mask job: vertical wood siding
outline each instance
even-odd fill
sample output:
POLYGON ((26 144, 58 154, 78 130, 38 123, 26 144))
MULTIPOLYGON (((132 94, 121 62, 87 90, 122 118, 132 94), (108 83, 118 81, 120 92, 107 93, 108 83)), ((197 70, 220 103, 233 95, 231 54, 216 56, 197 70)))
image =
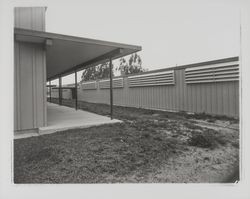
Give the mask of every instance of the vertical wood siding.
MULTIPOLYGON (((46 60, 44 46, 39 44, 26 43, 14 41, 14 74, 15 78, 14 87, 14 93, 15 97, 14 104, 15 108, 14 115, 14 130, 21 130, 32 129, 44 126, 46 126, 47 122, 46 88, 46 60)), ((41 31, 45 31, 45 15, 46 7, 20 7, 14 9, 14 24, 15 28, 21 28, 41 31)))
POLYGON ((14 87, 15 99, 14 125, 14 130, 21 130, 37 128, 46 125, 46 98, 45 94, 46 90, 46 76, 45 55, 44 51, 43 46, 29 43, 15 42, 14 46, 15 54, 15 83, 14 87))
POLYGON ((14 24, 16 28, 30 29, 32 30, 45 31, 45 14, 46 8, 44 7, 20 7, 14 9, 14 16, 15 16, 14 20, 14 24))
MULTIPOLYGON (((239 76, 238 72, 233 79, 227 80, 222 79, 226 76, 223 75, 221 79, 209 80, 209 82, 202 82, 202 77, 200 82, 190 83, 186 82, 185 77, 186 69, 195 68, 196 67, 212 69, 214 66, 218 71, 217 66, 230 65, 230 60, 225 59, 225 64, 222 59, 207 64, 201 63, 183 67, 178 67, 174 68, 174 83, 166 85, 160 85, 144 86, 130 87, 129 82, 130 76, 123 76, 123 88, 116 88, 113 90, 114 94, 114 104, 116 105, 134 107, 152 109, 158 109, 176 111, 184 111, 198 113, 205 113, 217 115, 225 115, 235 117, 239 116, 239 76)), ((99 85, 97 80, 95 89, 85 89, 81 86, 78 92, 78 99, 83 101, 109 104, 109 89, 100 89, 99 85)), ((238 57, 234 57, 231 62, 238 67, 238 57)), ((155 71, 146 72, 147 76, 151 74, 154 75, 155 71)), ((165 69, 166 71, 173 70, 173 69, 165 69)))

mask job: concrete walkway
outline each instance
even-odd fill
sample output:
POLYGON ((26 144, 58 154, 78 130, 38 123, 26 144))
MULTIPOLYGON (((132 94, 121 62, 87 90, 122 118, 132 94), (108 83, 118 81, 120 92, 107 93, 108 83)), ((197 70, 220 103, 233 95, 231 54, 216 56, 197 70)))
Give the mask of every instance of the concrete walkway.
POLYGON ((122 121, 114 119, 112 121, 109 117, 103 116, 85 111, 81 110, 76 110, 72 108, 64 106, 59 106, 59 105, 47 102, 47 125, 48 126, 39 128, 39 133, 31 133, 19 135, 15 135, 15 139, 25 138, 33 136, 43 135, 65 130, 77 128, 84 128, 106 124, 117 123, 122 122, 122 121))
POLYGON ((120 120, 116 120, 116 119, 111 120, 109 117, 103 116, 85 111, 81 110, 77 110, 77 111, 73 108, 68 107, 64 106, 60 106, 56 104, 50 103, 48 101, 47 106, 47 127, 43 127, 39 129, 39 134, 44 134, 51 133, 64 130, 78 128, 87 128, 87 127, 113 123, 121 122, 120 120))

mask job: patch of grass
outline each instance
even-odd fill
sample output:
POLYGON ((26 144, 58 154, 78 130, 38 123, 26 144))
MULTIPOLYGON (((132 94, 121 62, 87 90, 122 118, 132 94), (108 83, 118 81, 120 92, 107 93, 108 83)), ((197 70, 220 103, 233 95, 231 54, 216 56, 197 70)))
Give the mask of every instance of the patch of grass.
POLYGON ((189 122, 185 122, 184 125, 186 127, 189 129, 196 130, 202 130, 204 129, 200 126, 196 125, 193 123, 189 122))
MULTIPOLYGON (((183 157, 186 152, 194 148, 189 146, 201 147, 208 151, 213 148, 229 143, 235 146, 238 138, 237 133, 225 134, 215 131, 210 131, 206 128, 199 126, 185 118, 183 114, 124 107, 114 106, 114 117, 126 121, 122 123, 106 125, 84 129, 75 129, 42 136, 18 140, 14 140, 14 183, 101 183, 124 182, 132 182, 127 179, 133 179, 133 182, 142 182, 146 177, 150 176, 161 168, 169 164, 174 160, 177 160, 179 156, 183 157)), ((103 115, 109 115, 110 111, 109 105, 83 102, 79 102, 78 106, 82 109, 88 111, 103 115)), ((72 107, 74 106, 74 100, 63 100, 63 104, 72 107)), ((164 182, 169 181, 164 178, 164 182)), ((175 170, 170 171, 174 174, 175 170)), ((207 162, 212 160, 208 159, 207 162)))
POLYGON ((120 124, 105 125, 97 127, 93 127, 86 129, 76 129, 28 139, 15 140, 14 154, 15 158, 14 167, 14 179, 15 183, 64 183, 68 182, 75 183, 100 183, 111 182, 107 176, 115 176, 111 181, 115 182, 116 178, 123 178, 134 174, 140 176, 153 171, 167 161, 169 157, 175 157, 180 153, 182 146, 177 139, 169 139, 162 134, 152 130, 151 128, 145 127, 143 131, 135 129, 135 126, 124 123, 120 124))
POLYGON ((213 123, 217 120, 228 121, 231 123, 237 123, 240 121, 237 118, 229 117, 225 115, 213 115, 207 114, 204 112, 200 113, 188 114, 185 112, 180 113, 186 118, 189 119, 194 119, 203 120, 213 123))
POLYGON ((236 148, 239 148, 239 141, 234 141, 236 142, 232 142, 232 146, 236 148))
POLYGON ((191 136, 188 142, 190 146, 195 146, 203 148, 207 148, 214 149, 214 148, 219 146, 220 145, 224 146, 227 142, 227 141, 223 135, 218 134, 218 132, 211 129, 207 129, 202 132, 198 131, 193 131, 191 132, 191 136))
POLYGON ((211 118, 207 119, 207 122, 213 123, 217 120, 214 118, 211 118))

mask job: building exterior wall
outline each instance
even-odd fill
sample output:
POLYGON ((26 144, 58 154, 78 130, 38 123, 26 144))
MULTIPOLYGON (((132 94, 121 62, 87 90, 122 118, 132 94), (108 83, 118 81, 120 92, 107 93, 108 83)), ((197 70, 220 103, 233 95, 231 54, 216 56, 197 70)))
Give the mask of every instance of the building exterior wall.
MULTIPOLYGON (((17 131, 23 130, 34 129, 39 127, 46 126, 47 120, 46 93, 46 56, 44 46, 43 44, 38 44, 26 42, 15 41, 14 42, 14 97, 15 95, 14 104, 14 130, 17 131)), ((15 27, 36 30, 45 30, 45 8, 15 8, 15 27)))
POLYGON ((46 125, 46 119, 47 115, 46 110, 46 89, 45 85, 46 79, 45 51, 43 50, 43 46, 36 44, 20 42, 15 42, 15 79, 15 86, 14 90, 15 94, 15 126, 14 130, 22 130, 36 128, 46 125))
MULTIPOLYGON (((171 70, 173 70, 174 80, 174 84, 158 85, 156 77, 152 86, 148 86, 129 87, 129 80, 130 76, 126 76, 122 77, 123 81, 123 87, 115 88, 113 90, 114 105, 152 109, 156 109, 176 111, 184 111, 196 113, 205 113, 217 115, 225 115, 235 117, 239 117, 239 79, 238 74, 239 68, 238 57, 231 59, 217 62, 202 65, 209 70, 219 64, 223 67, 218 69, 223 71, 221 78, 217 81, 210 80, 207 82, 202 82, 204 78, 201 76, 201 82, 195 83, 188 83, 185 77, 185 72, 188 68, 199 67, 200 63, 184 67, 179 67, 161 70, 161 72, 171 70), (227 79, 229 76, 232 70, 234 73, 234 79, 227 79), (227 66, 232 68, 228 69, 227 66)), ((85 86, 87 82, 83 83, 78 91, 78 100, 96 103, 102 103, 109 104, 110 94, 108 89, 100 89, 100 84, 97 80, 96 87, 85 86)), ((157 71, 151 71, 146 73, 152 75, 157 71)), ((208 73, 205 73, 200 75, 205 75, 208 73)))
POLYGON ((14 26, 17 28, 30 29, 32 30, 45 31, 45 16, 46 8, 44 7, 18 7, 14 9, 14 26))

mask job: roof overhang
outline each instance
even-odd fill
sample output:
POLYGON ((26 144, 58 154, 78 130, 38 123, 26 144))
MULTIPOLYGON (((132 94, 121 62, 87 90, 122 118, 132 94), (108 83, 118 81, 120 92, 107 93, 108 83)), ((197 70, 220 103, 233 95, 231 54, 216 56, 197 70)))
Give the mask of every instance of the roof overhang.
POLYGON ((41 31, 37 31, 25 29, 15 28, 14 32, 15 34, 15 40, 23 42, 27 42, 41 44, 45 45, 46 51, 46 62, 47 80, 52 80, 62 76, 70 74, 74 72, 94 66, 107 61, 111 58, 115 59, 137 52, 141 50, 141 46, 130 45, 126 44, 111 42, 79 37, 46 32, 41 31))

